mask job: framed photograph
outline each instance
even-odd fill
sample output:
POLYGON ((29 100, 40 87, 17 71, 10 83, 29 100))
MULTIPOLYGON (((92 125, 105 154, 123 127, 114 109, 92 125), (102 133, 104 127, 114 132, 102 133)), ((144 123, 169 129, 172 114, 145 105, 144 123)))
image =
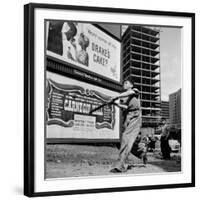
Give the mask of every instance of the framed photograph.
POLYGON ((195 186, 195 13, 138 10, 115 8, 75 6, 70 5, 36 4, 32 3, 24 6, 24 194, 29 197, 38 196, 75 194, 168 188, 189 187, 195 186))

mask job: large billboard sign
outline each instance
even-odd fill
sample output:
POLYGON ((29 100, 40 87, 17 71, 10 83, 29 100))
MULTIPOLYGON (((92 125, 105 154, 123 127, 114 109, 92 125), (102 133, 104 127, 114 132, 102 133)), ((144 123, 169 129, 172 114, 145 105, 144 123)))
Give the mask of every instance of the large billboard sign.
POLYGON ((119 108, 112 105, 108 105, 96 111, 91 114, 89 112, 103 103, 109 100, 111 96, 117 95, 117 93, 106 89, 72 79, 64 77, 48 72, 47 75, 47 106, 46 112, 47 134, 47 138, 70 138, 105 139, 119 139, 119 108))
POLYGON ((91 24, 71 22, 57 21, 47 21, 46 25, 47 39, 47 55, 51 56, 66 62, 72 65, 105 77, 115 81, 120 82, 120 42, 104 32, 95 26, 91 24))

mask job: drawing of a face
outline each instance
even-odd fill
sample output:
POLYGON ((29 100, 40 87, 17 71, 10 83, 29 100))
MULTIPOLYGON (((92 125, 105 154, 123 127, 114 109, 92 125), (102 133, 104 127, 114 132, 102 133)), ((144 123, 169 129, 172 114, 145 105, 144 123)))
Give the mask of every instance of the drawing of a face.
POLYGON ((89 45, 89 41, 88 37, 83 34, 85 33, 81 33, 79 39, 78 38, 78 43, 84 51, 85 49, 86 51, 86 49, 89 45))

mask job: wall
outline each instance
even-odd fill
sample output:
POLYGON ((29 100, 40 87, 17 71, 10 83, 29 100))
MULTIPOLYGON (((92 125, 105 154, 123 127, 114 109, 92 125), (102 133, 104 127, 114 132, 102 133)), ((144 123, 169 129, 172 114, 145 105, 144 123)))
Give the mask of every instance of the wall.
MULTIPOLYGON (((1 94, 0 102, 1 108, 1 133, 0 158, 1 162, 0 169, 1 199, 18 200, 28 199, 22 195, 23 173, 23 4, 30 2, 25 0, 20 1, 14 0, 10 0, 1 2, 1 29, 3 26, 3 31, 0 32, 1 36, 1 76, 0 80, 1 94)), ((199 0, 170 0, 166 1, 154 0, 149 1, 147 0, 134 1, 130 0, 117 0, 113 1, 111 0, 104 2, 101 0, 96 1, 84 0, 81 1, 77 0, 72 1, 68 0, 55 0, 49 1, 45 0, 39 1, 35 0, 35 2, 69 4, 79 5, 83 4, 87 6, 97 6, 120 7, 138 9, 158 10, 185 11, 198 13, 196 16, 196 39, 196 55, 199 55, 200 51, 200 25, 199 0)), ((130 192, 112 193, 100 194, 80 195, 57 197, 48 197, 44 199, 62 199, 75 200, 80 199, 95 200, 118 199, 140 199, 138 200, 149 199, 159 200, 180 199, 182 200, 187 199, 199 199, 200 177, 200 172, 197 170, 197 188, 172 189, 130 192)), ((198 59, 196 63, 196 77, 200 76, 200 60, 198 59)), ((200 141, 200 126, 197 122, 196 141, 200 141)), ((196 118, 198 123, 200 115, 197 111, 200 110, 200 105, 196 103, 196 118)), ((200 168, 200 160, 198 155, 198 159, 196 162, 196 169, 200 168)), ((199 91, 196 95, 196 102, 200 101, 200 94, 199 91)), ((200 151, 200 145, 198 145, 196 149, 197 155, 200 151)), ((200 79, 196 80, 196 85, 200 85, 200 79)), ((37 198, 38 200, 45 198, 37 198)))

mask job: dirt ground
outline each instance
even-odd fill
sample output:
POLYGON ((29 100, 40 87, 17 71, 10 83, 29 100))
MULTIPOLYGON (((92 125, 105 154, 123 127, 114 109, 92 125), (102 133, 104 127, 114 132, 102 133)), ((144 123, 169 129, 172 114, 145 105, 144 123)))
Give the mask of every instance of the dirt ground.
MULTIPOLYGON (((112 166, 117 160, 119 151, 116 147, 112 146, 100 146, 84 145, 66 144, 61 145, 46 145, 46 179, 53 178, 75 177, 86 176, 111 175, 113 174, 110 170, 112 166)), ((158 151, 153 153, 148 153, 148 162, 146 166, 143 165, 141 160, 132 155, 129 156, 129 163, 135 164, 130 168, 127 172, 122 174, 140 174, 147 173, 176 172, 181 171, 181 165, 180 154, 174 152, 171 156, 173 157, 169 160, 162 160, 158 151)))

